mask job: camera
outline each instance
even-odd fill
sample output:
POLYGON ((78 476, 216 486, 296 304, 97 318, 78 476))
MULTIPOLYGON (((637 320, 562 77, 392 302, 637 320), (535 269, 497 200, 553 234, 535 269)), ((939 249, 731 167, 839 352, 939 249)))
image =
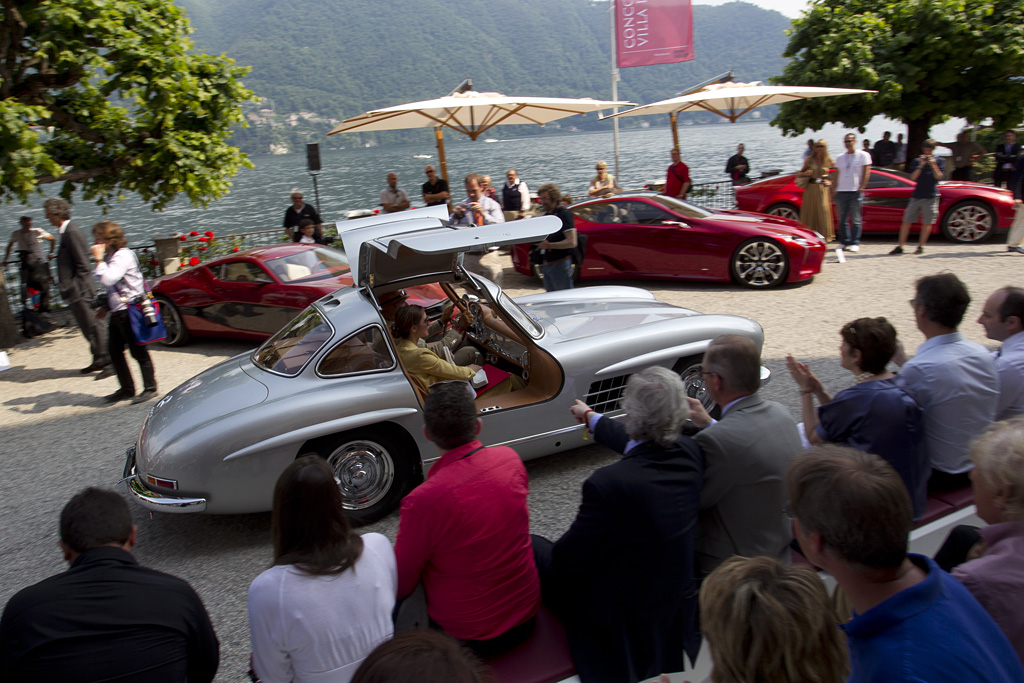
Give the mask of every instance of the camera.
POLYGON ((153 303, 147 295, 141 295, 135 298, 134 303, 139 304, 145 324, 150 327, 156 327, 159 323, 153 303))

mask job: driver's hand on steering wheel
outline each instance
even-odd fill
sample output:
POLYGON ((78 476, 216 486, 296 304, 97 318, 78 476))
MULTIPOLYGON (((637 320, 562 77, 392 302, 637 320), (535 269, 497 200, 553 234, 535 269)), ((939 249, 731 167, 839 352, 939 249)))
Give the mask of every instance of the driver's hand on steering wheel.
POLYGON ((443 308, 440 321, 442 326, 447 324, 452 318, 454 310, 454 304, 450 302, 443 308))

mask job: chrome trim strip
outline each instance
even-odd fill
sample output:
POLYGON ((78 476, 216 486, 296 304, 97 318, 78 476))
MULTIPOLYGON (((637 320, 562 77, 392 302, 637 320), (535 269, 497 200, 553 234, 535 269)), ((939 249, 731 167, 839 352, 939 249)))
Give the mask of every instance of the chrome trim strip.
POLYGON ((250 445, 223 458, 224 462, 254 454, 259 452, 293 444, 300 444, 310 439, 388 421, 394 420, 419 413, 418 409, 410 407, 397 407, 356 414, 325 422, 318 423, 278 435, 250 445))
MULTIPOLYGON (((574 433, 584 429, 584 424, 578 424, 573 426, 559 429, 543 433, 503 442, 491 444, 489 447, 495 447, 502 446, 511 447, 515 445, 547 438, 555 437, 574 433)), ((605 415, 611 419, 620 419, 625 416, 623 412, 615 415, 605 415)))

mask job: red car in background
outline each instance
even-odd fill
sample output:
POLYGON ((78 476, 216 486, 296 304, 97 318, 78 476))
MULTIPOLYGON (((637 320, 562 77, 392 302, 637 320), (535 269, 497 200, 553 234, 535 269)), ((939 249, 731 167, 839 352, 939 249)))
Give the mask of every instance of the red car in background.
MULTIPOLYGON (((192 336, 233 338, 257 341, 268 338, 282 328, 311 303, 341 288, 352 286, 353 282, 345 252, 321 245, 291 243, 257 248, 223 257, 156 279, 152 290, 158 302, 167 333, 164 344, 170 346, 184 345, 192 336)), ((421 305, 428 309, 441 306, 448 299, 437 284, 408 288, 408 303, 421 305)))
MULTIPOLYGON (((581 203, 570 207, 578 233, 587 238, 583 263, 574 263, 574 280, 639 279, 667 279, 735 282, 748 287, 760 289, 809 279, 819 272, 827 248, 822 236, 794 220, 734 210, 712 210, 652 192, 637 192, 581 203)), ((531 262, 530 245, 519 244, 512 247, 512 261, 518 272, 540 276, 540 270, 531 262)))
MULTIPOLYGON (((986 239, 997 229, 1009 228, 1014 216, 1014 205, 1011 191, 969 181, 940 181, 939 186, 940 200, 938 217, 931 233, 941 232, 943 236, 954 242, 975 243, 986 239)), ((872 168, 862 204, 863 233, 897 233, 915 184, 905 172, 872 168)), ((765 213, 799 220, 803 191, 794 184, 796 173, 771 178, 735 188, 737 208, 765 213)), ((837 221, 836 207, 832 204, 833 216, 837 221)), ((911 229, 919 231, 919 223, 911 229)))

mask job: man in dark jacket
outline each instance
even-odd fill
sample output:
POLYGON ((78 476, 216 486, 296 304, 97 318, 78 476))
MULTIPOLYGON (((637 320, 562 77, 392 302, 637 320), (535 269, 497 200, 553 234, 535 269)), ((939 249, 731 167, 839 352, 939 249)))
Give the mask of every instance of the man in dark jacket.
POLYGON ((46 218, 59 231, 57 256, 58 282, 62 300, 67 304, 83 335, 89 343, 92 359, 91 364, 80 371, 84 374, 100 371, 99 378, 113 376, 107 346, 107 325, 97 323, 91 303, 95 298, 98 289, 92 273, 89 243, 77 224, 70 220, 70 207, 65 200, 55 197, 45 200, 44 207, 46 218))
POLYGON ((219 664, 219 646, 205 608, 195 591, 183 580, 139 565, 130 552, 136 541, 136 527, 132 524, 127 502, 115 491, 89 487, 74 496, 62 510, 60 520, 60 544, 70 569, 19 591, 8 603, 0 620, 0 680, 12 683, 35 681, 145 681, 155 683, 206 683, 214 678, 219 664))
POLYGON ((564 619, 573 659, 583 683, 636 681, 684 669, 684 652, 695 658, 700 640, 697 625, 697 588, 693 568, 702 461, 699 448, 690 438, 678 436, 688 413, 684 387, 677 374, 655 366, 630 377, 623 401, 625 425, 598 414, 578 400, 570 411, 594 433, 597 442, 625 454, 621 461, 595 471, 584 483, 581 508, 571 527, 556 543, 534 536, 534 545, 545 601, 564 619))

